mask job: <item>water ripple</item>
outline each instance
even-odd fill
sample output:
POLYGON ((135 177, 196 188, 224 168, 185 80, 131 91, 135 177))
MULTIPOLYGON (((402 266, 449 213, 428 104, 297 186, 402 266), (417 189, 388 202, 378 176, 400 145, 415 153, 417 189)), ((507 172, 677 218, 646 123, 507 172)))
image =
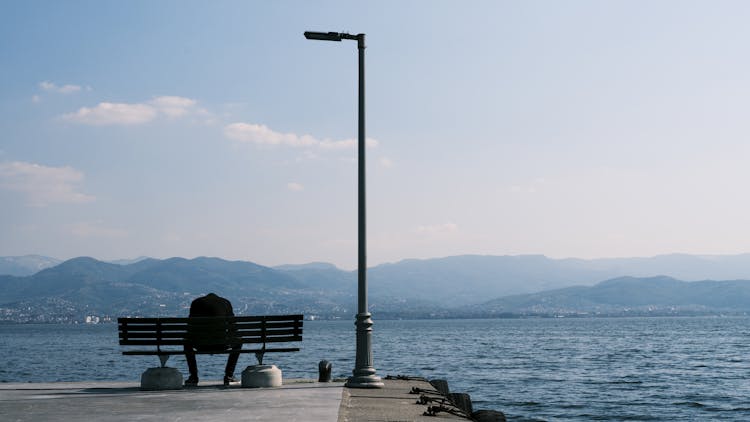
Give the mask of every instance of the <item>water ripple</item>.
MULTIPOLYGON (((599 319, 552 319, 375 321, 373 336, 374 363, 380 376, 403 374, 447 379, 452 391, 469 393, 477 408, 501 409, 511 421, 686 420, 750 420, 750 385, 747 381, 750 365, 747 358, 750 318, 603 318, 599 319)), ((107 380, 137 381, 144 368, 158 365, 157 358, 146 356, 122 356, 117 342, 116 326, 0 325, 0 382, 107 380)), ((305 336, 300 352, 268 355, 265 360, 281 367, 286 378, 317 378, 317 361, 327 359, 332 363, 334 378, 349 377, 354 364, 355 335, 352 321, 317 321, 305 323, 305 336)), ((199 356, 201 378, 219 379, 227 356, 199 356)), ((184 356, 170 358, 169 364, 186 371, 184 356)), ((242 356, 239 368, 254 363, 252 357, 242 356)))

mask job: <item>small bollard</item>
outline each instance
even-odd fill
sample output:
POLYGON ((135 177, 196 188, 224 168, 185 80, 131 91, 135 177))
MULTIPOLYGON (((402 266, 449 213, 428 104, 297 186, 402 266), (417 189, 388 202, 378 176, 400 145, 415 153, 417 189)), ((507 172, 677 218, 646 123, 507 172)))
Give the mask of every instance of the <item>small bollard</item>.
POLYGON ((446 396, 450 393, 447 380, 443 379, 436 379, 434 380, 430 380, 429 383, 438 391, 443 395, 446 396))
POLYGON ((449 400, 456 406, 464 411, 468 414, 473 414, 473 407, 471 399, 469 394, 465 393, 449 393, 447 396, 449 400))
POLYGON ((502 412, 493 410, 479 410, 472 413, 471 415, 474 420, 478 422, 506 422, 506 417, 502 412))
POLYGON ((318 382, 331 382, 332 364, 326 360, 319 361, 319 377, 318 382))

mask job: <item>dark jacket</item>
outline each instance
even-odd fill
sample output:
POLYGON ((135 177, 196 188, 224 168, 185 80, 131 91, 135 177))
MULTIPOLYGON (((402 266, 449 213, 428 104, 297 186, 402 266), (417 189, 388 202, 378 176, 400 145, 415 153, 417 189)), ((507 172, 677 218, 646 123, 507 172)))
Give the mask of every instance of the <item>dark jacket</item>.
POLYGON ((189 339, 192 344, 197 350, 204 351, 220 351, 228 349, 231 345, 223 342, 227 333, 231 333, 236 332, 233 324, 227 325, 222 322, 208 321, 200 321, 200 317, 221 317, 234 316, 232 305, 228 300, 210 292, 207 296, 196 298, 191 305, 189 317, 197 319, 188 322, 189 339))
POLYGON ((191 304, 189 317, 227 316, 234 316, 232 305, 228 300, 213 293, 210 293, 203 297, 196 298, 191 304))

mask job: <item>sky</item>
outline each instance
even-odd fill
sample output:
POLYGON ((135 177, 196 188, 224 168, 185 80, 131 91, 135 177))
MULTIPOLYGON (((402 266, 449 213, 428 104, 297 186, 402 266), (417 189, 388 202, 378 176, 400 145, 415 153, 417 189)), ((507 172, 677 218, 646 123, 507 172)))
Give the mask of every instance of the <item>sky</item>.
POLYGON ((750 3, 742 1, 287 1, 125 1, 0 1, 0 256, 37 254, 66 259, 82 255, 108 260, 149 256, 154 258, 212 256, 269 265, 329 262, 347 270, 357 267, 357 42, 306 41, 304 30, 366 33, 367 217, 367 265, 461 254, 513 255, 524 254, 587 258, 646 256, 671 253, 734 254, 750 252, 750 198, 745 189, 750 177, 750 53, 750 3))

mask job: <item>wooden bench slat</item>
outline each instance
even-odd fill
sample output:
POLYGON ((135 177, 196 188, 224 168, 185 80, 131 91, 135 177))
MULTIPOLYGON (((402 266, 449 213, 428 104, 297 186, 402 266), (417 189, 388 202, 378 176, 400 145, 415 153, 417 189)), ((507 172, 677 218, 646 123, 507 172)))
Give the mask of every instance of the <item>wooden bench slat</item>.
MULTIPOLYGON (((160 351, 150 350, 131 350, 122 352, 123 355, 183 355, 185 350, 164 350, 160 351)), ((300 350, 299 348, 274 348, 272 349, 242 349, 236 352, 243 354, 245 353, 268 352, 296 352, 300 350)), ((195 351, 194 354, 220 354, 225 352, 209 352, 195 351)))
POLYGON ((121 340, 119 345, 128 346, 143 346, 150 345, 155 346, 159 345, 164 346, 181 346, 185 344, 185 339, 163 339, 161 340, 151 339, 149 340, 121 340))
POLYGON ((299 314, 292 315, 273 315, 263 316, 253 317, 255 316, 245 317, 235 317, 237 321, 243 320, 243 321, 247 318, 247 321, 249 321, 253 318, 258 318, 258 320, 273 321, 299 320, 300 322, 303 318, 303 315, 299 314))
MULTIPOLYGON (((269 337, 274 336, 293 335, 302 333, 302 329, 279 329, 275 330, 265 331, 265 336, 269 337)), ((260 330, 246 331, 248 330, 241 330, 236 332, 236 335, 242 337, 259 337, 263 336, 263 332, 260 330)))
POLYGON ((156 341, 160 338, 166 339, 173 338, 185 339, 185 333, 163 333, 159 335, 156 333, 128 333, 126 334, 121 334, 119 338, 121 341, 132 340, 152 340, 156 341))
POLYGON ((265 323, 265 325, 261 323, 235 323, 233 326, 238 329, 259 329, 264 326, 268 329, 284 328, 291 327, 302 327, 302 321, 290 321, 288 322, 273 322, 265 323))
MULTIPOLYGON (((145 340, 172 339, 184 339, 192 337, 186 332, 169 332, 165 333, 149 332, 138 332, 136 333, 122 333, 118 336, 121 341, 134 340, 145 340)), ((280 330, 266 334, 265 338, 269 339, 278 337, 301 336, 302 334, 301 330, 280 330)), ((261 339, 264 337, 258 332, 251 333, 245 332, 239 332, 230 337, 238 339, 243 343, 252 339, 261 339)), ((214 343, 217 341, 222 344, 227 337, 219 335, 220 336, 208 336, 204 337, 212 340, 206 340, 200 342, 204 343, 214 343)))
MULTIPOLYGON (((120 341, 120 345, 125 346, 183 346, 187 342, 183 339, 124 339, 120 341)), ((243 344, 259 344, 268 343, 293 342, 302 341, 302 336, 287 336, 285 337, 275 337, 263 339, 257 338, 244 339, 240 342, 243 344)), ((201 343, 204 345, 213 343, 201 343)))
MULTIPOLYGON (((156 331, 158 326, 154 325, 147 326, 143 325, 141 326, 134 326, 120 327, 119 330, 121 332, 143 332, 156 331)), ((184 332, 188 330, 187 325, 180 327, 170 327, 162 326, 160 331, 169 332, 173 331, 176 332, 184 332)))
MULTIPOLYGON (((165 325, 159 326, 155 324, 139 324, 137 325, 129 324, 126 326, 120 325, 119 330, 122 331, 155 331, 159 330, 164 331, 181 331, 207 329, 215 329, 223 326, 219 325, 191 325, 188 329, 188 324, 176 325, 165 325)), ((302 323, 274 323, 272 322, 265 325, 266 330, 273 330, 289 328, 302 328, 302 323)), ((228 324, 223 327, 239 330, 259 330, 263 328, 263 324, 257 323, 250 324, 228 324)))
POLYGON ((219 328, 230 329, 253 330, 259 330, 264 328, 268 330, 294 328, 302 328, 303 326, 301 322, 299 323, 268 323, 264 325, 260 323, 246 324, 231 324, 223 325, 217 324, 195 325, 169 326, 152 324, 148 325, 135 325, 122 326, 118 328, 121 331, 153 331, 157 330, 168 331, 185 331, 189 329, 214 329, 219 328))
MULTIPOLYGON (((193 336, 205 334, 206 335, 215 335, 217 330, 200 330, 164 331, 158 331, 154 330, 148 331, 137 330, 135 331, 120 331, 120 338, 147 338, 160 336, 166 338, 175 338, 193 336)), ((265 336, 275 336, 291 334, 302 334, 302 328, 293 328, 291 329, 281 329, 265 330, 265 336)), ((236 330, 231 335, 242 337, 259 337, 263 336, 263 330, 236 330)))
POLYGON ((207 321, 214 320, 223 320, 227 319, 231 322, 239 323, 237 322, 282 321, 303 321, 303 315, 299 314, 293 315, 279 315, 257 316, 245 316, 223 317, 154 317, 144 318, 138 317, 134 318, 126 317, 118 317, 118 323, 135 324, 150 324, 159 322, 163 324, 176 323, 185 323, 188 318, 194 321, 198 321, 203 320, 207 321))
POLYGON ((302 340, 302 336, 286 336, 284 337, 275 337, 267 338, 265 342, 268 343, 289 342, 303 341, 302 340))

